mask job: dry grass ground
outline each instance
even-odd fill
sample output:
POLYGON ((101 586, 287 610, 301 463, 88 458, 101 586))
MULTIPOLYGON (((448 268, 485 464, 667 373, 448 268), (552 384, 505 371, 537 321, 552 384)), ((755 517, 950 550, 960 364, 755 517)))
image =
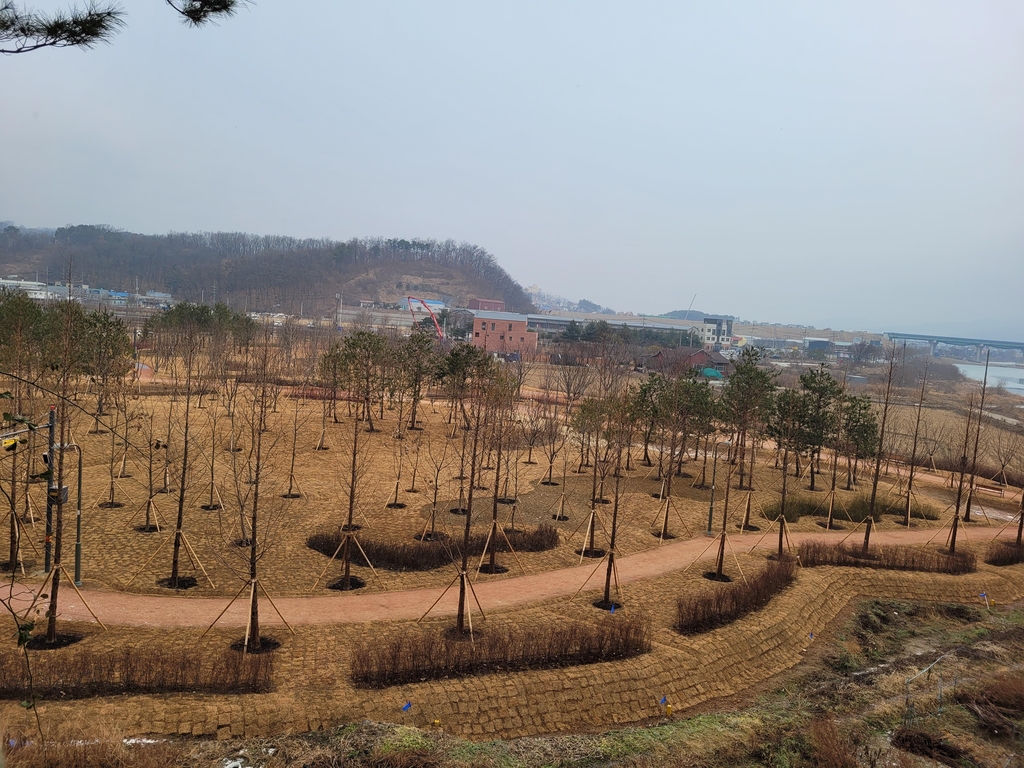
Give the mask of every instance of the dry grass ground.
MULTIPOLYGON (((314 450, 320 436, 321 402, 310 400, 298 404, 299 429, 294 476, 301 498, 283 499, 289 479, 295 401, 283 396, 270 420, 271 459, 262 489, 264 529, 270 549, 260 562, 261 578, 272 595, 309 595, 319 574, 328 568, 315 591, 323 594, 341 568, 305 545, 308 535, 321 530, 337 530, 347 515, 348 453, 352 422, 341 405, 342 423, 327 422, 328 451, 314 450)), ((118 475, 123 447, 108 434, 89 434, 92 422, 84 417, 73 426, 74 437, 84 447, 85 479, 83 486, 83 569, 86 586, 138 592, 166 593, 156 582, 169 574, 177 492, 153 496, 162 532, 141 533, 148 490, 146 435, 136 429, 129 441, 142 450, 129 450, 126 477, 115 477, 115 499, 122 507, 104 508, 101 503, 108 500, 111 450, 118 475)), ((185 533, 209 579, 183 554, 184 573, 199 581, 190 594, 233 595, 243 583, 247 549, 234 543, 243 538, 237 494, 248 491, 242 452, 231 453, 230 422, 216 398, 204 398, 204 408, 193 410, 194 462, 186 495, 185 533), (212 455, 220 510, 201 509, 209 500, 209 462, 212 455), (210 435, 211 415, 219 409, 217 437, 210 435)), ((357 499, 356 521, 360 538, 413 543, 428 522, 434 488, 430 452, 440 453, 449 434, 442 403, 423 402, 423 430, 396 440, 396 413, 387 410, 375 433, 360 433, 361 449, 367 457, 357 499), (400 509, 391 508, 399 466, 396 456, 401 457, 400 509), (415 468, 417 493, 409 493, 415 468)), ((551 570, 576 563, 589 521, 592 469, 578 473, 578 449, 568 444, 556 461, 554 477, 560 483, 565 462, 565 485, 542 485, 547 468, 543 454, 534 450, 535 464, 525 464, 526 449, 515 451, 507 495, 519 494, 514 514, 516 527, 554 524, 560 531, 562 545, 551 551, 498 555, 511 574, 551 570), (553 521, 563 495, 568 521, 553 521)), ((622 485, 618 550, 624 554, 657 546, 661 504, 657 468, 638 465, 639 447, 622 485)), ((694 536, 706 528, 710 490, 692 487, 703 470, 703 455, 683 466, 689 477, 676 477, 668 526, 673 535, 694 536)), ((459 505, 458 455, 462 433, 449 442, 447 464, 439 475, 437 530, 461 537, 464 518, 448 512, 459 505)), ((369 569, 357 566, 355 572, 371 589, 405 589, 445 584, 452 578, 448 569, 423 572, 378 571, 379 583, 369 569)), ((757 527, 767 528, 763 513, 777 501, 782 480, 770 454, 761 454, 750 511, 757 527)), ((43 534, 44 486, 38 483, 29 490, 36 521, 25 528, 35 548, 25 541, 22 555, 40 569, 43 534)), ((156 436, 166 435, 170 402, 167 396, 144 396, 132 403, 147 429, 151 413, 156 436)), ((485 534, 491 518, 494 469, 482 472, 484 489, 475 491, 473 529, 485 534)), ((597 505, 597 547, 605 547, 611 522, 611 504, 597 505)), ((747 491, 730 490, 729 514, 738 526, 745 508, 747 491)), ((178 402, 171 437, 170 486, 176 489, 178 472, 175 436, 182 405, 178 402)), ((719 460, 715 520, 724 508, 728 464, 719 460)), ((844 504, 865 492, 865 469, 855 491, 840 490, 835 519, 842 521, 844 504)), ((881 494, 897 495, 901 482, 895 473, 883 479, 881 494)), ((950 494, 939 487, 921 502, 938 506, 950 494)), ((512 505, 499 504, 501 527, 511 526, 512 505)), ((67 515, 65 563, 70 566, 72 515, 67 515)), ((793 529, 815 530, 819 519, 806 516, 793 529)), ((163 486, 163 456, 157 453, 155 486, 163 486)), ((790 480, 790 492, 801 493, 807 478, 790 480)), ((604 496, 611 497, 613 479, 605 479, 604 496)), ((885 518, 882 526, 897 526, 896 518, 885 518)), ((923 474, 920 489, 931 487, 923 474)), ((485 580, 504 576, 479 574, 485 580)), ((234 445, 245 446, 244 435, 234 445)))
MULTIPOLYGON (((683 710, 754 689, 794 666, 852 598, 874 595, 890 599, 975 601, 981 591, 1001 601, 1019 597, 1019 565, 1002 568, 981 565, 978 574, 954 577, 827 568, 798 571, 796 583, 760 611, 692 640, 672 630, 677 596, 705 593, 722 587, 703 578, 696 567, 624 587, 624 615, 641 615, 651 621, 654 651, 639 658, 584 667, 416 683, 373 692, 356 689, 349 679, 352 647, 411 631, 412 625, 399 622, 299 628, 295 637, 273 630, 280 642, 274 693, 233 696, 174 694, 42 703, 39 711, 48 725, 94 718, 116 733, 228 739, 327 729, 366 718, 430 730, 437 719, 445 733, 478 741, 502 737, 592 731, 619 725, 658 722, 662 696, 683 710)), ((342 525, 347 507, 346 447, 353 424, 343 405, 341 424, 328 424, 329 451, 314 451, 320 432, 321 402, 299 402, 300 431, 294 472, 301 498, 286 499, 294 401, 282 396, 268 434, 275 443, 265 491, 271 546, 260 565, 263 582, 273 595, 308 595, 319 572, 328 570, 315 591, 324 595, 341 568, 304 544, 309 533, 342 525)), ((83 550, 87 586, 166 594, 155 582, 169 573, 175 493, 155 496, 164 532, 139 533, 147 491, 145 454, 130 454, 127 478, 116 479, 120 508, 101 508, 108 489, 111 435, 88 435, 91 422, 82 418, 73 429, 85 455, 83 550)), ((356 518, 360 537, 411 543, 429 519, 432 474, 428 445, 440 446, 448 429, 443 404, 424 401, 424 430, 395 439, 396 413, 387 410, 377 432, 359 434, 368 456, 356 518), (402 454, 401 509, 386 507, 394 491, 398 452, 402 454), (408 493, 418 445, 417 494, 408 493)), ((187 496, 185 531, 215 587, 182 556, 186 569, 200 584, 188 594, 233 596, 243 582, 236 490, 245 491, 244 476, 235 482, 227 421, 217 400, 206 398, 194 418, 199 454, 187 496), (214 458, 223 511, 205 510, 209 457, 214 458), (213 409, 221 409, 219 435, 203 435, 213 409)), ((547 571, 578 563, 590 505, 591 473, 574 474, 579 455, 569 446, 559 458, 554 475, 561 482, 562 460, 567 461, 566 484, 553 487, 539 483, 547 471, 542 453, 535 452, 536 465, 524 465, 525 450, 515 456, 519 487, 516 526, 557 525, 563 543, 551 551, 498 556, 510 573, 547 571), (563 492, 568 503, 568 521, 552 521, 563 492)), ((761 532, 737 531, 748 494, 733 487, 729 493, 729 528, 738 555, 728 557, 725 571, 735 578, 763 567, 764 556, 744 554, 769 524, 760 512, 777 502, 782 480, 768 451, 759 454, 751 518, 761 532)), ((623 480, 618 551, 624 554, 658 546, 660 486, 655 469, 637 466, 623 480)), ((217 629, 201 640, 197 633, 68 626, 86 635, 78 647, 113 653, 126 645, 177 648, 198 654, 220 652, 241 633, 217 629)), ((519 629, 605 618, 590 604, 597 596, 597 581, 574 601, 557 599, 512 612, 490 612, 483 626, 519 629)), ((669 529, 679 536, 699 536, 706 526, 710 490, 692 487, 693 476, 675 480, 669 529)), ((456 533, 465 519, 447 512, 458 504, 457 456, 440 474, 438 530, 456 533)), ((737 742, 731 732, 747 715, 718 720, 697 731, 666 731, 685 744, 705 739, 731 749, 737 742)), ((387 590, 446 585, 453 574, 448 568, 425 572, 379 572, 387 590)), ((920 474, 919 502, 932 507, 940 518, 952 495, 939 476, 920 474)), ((132 406, 153 415, 155 435, 167 434, 168 397, 143 395, 132 406)), ((459 745, 452 765, 497 765, 505 758, 459 745)), ((490 520, 492 492, 485 489, 474 502, 474 529, 484 532, 490 520)), ((0 707, 10 729, 30 731, 30 715, 12 702, 0 707)), ((42 543, 43 487, 31 488, 37 523, 29 534, 38 549, 42 543)), ((715 505, 716 530, 725 504, 728 463, 720 460, 715 505)), ((612 505, 598 505, 598 547, 606 546, 612 505)), ((900 495, 901 482, 895 464, 878 489, 886 498, 900 495)), ((663 754, 662 740, 651 731, 623 739, 663 754)), ((792 524, 793 530, 818 531, 823 509, 792 524)), ((867 472, 863 467, 858 489, 839 492, 840 508, 865 492, 867 472)), ((382 589, 367 567, 353 567, 370 592, 382 589)), ((450 620, 427 618, 418 630, 440 633, 450 620)), ((524 755, 525 765, 548 746, 520 742, 524 755)), ((790 491, 808 496, 807 479, 790 478, 790 491)), ((65 562, 70 569, 73 526, 67 523, 65 562)), ((502 525, 510 524, 511 505, 498 505, 502 525)), ((624 757, 617 740, 602 759, 624 757)), ((690 476, 701 475, 701 460, 683 466, 690 476)), ((879 526, 894 529, 901 522, 887 514, 879 526)), ((915 520, 915 526, 938 528, 942 521, 915 520)), ((26 542, 25 558, 42 563, 26 542)), ((134 432, 130 440, 145 447, 146 437, 134 432)), ((461 437, 457 434, 449 455, 456 455, 461 437)), ((593 741, 578 749, 593 756, 593 741)), ((508 578, 481 574, 480 580, 508 578)), ((826 492, 812 494, 824 504, 826 492)), ((493 484, 493 469, 483 479, 493 484)))

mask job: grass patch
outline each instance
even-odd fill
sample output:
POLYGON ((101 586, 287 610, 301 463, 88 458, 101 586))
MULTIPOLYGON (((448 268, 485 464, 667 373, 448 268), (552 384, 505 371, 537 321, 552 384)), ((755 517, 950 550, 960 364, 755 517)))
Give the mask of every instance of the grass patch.
POLYGON ((724 588, 680 598, 677 602, 676 630, 684 634, 698 634, 730 623, 767 605, 773 597, 791 584, 794 578, 795 560, 787 558, 780 561, 770 561, 766 567, 746 583, 736 583, 724 588))
POLYGON ((11 768, 105 768, 115 766, 119 768, 166 768, 183 764, 183 750, 178 746, 169 742, 145 743, 127 743, 122 739, 83 740, 79 739, 48 739, 45 750, 39 745, 37 736, 17 737, 5 736, 5 755, 11 768))
MULTIPOLYGON (((98 651, 86 648, 32 655, 32 668, 35 695, 42 699, 76 699, 112 695, 174 693, 183 692, 228 694, 261 693, 271 690, 274 662, 273 654, 241 654, 226 649, 218 653, 202 653, 191 651, 148 648, 128 648, 116 651, 98 651)), ((16 652, 0 653, 0 699, 26 699, 29 695, 24 658, 16 652)))
POLYGON ((953 555, 937 551, 900 546, 884 546, 871 549, 865 554, 860 546, 817 541, 806 541, 799 544, 798 552, 801 563, 804 567, 833 566, 854 567, 959 575, 976 572, 977 568, 977 556, 971 550, 962 550, 953 555))
POLYGON ((649 622, 640 618, 608 617, 597 623, 552 626, 526 631, 505 629, 489 630, 474 642, 441 634, 405 633, 386 642, 363 642, 354 648, 351 672, 352 681, 359 687, 377 688, 435 679, 457 678, 480 674, 582 665, 628 658, 649 652, 651 647, 649 622))
MULTIPOLYGON (((427 571, 444 567, 461 558, 461 540, 454 537, 448 540, 396 542, 360 538, 359 542, 374 567, 394 571, 427 571)), ((552 550, 560 544, 559 532, 554 526, 543 524, 531 531, 516 530, 505 535, 498 537, 496 551, 509 552, 509 542, 517 552, 534 552, 552 550)), ((319 531, 307 537, 306 546, 330 557, 336 553, 341 558, 340 546, 344 534, 340 531, 319 531)), ((487 542, 487 533, 475 533, 470 536, 469 549, 470 557, 481 555, 487 542)), ((351 556, 354 562, 364 565, 368 564, 356 547, 351 556)))

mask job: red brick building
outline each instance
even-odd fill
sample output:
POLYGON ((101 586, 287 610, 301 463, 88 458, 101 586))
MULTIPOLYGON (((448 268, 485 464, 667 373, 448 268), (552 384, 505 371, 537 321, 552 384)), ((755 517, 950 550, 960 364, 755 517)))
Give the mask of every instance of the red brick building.
POLYGON ((507 353, 517 352, 531 354, 537 351, 538 333, 527 329, 527 316, 515 313, 482 311, 464 311, 467 316, 464 321, 471 329, 469 339, 474 346, 481 348, 488 352, 507 353))
POLYGON ((477 310, 493 312, 504 312, 505 308, 505 304, 503 300, 489 299, 479 299, 475 298, 468 301, 468 308, 472 310, 477 310))

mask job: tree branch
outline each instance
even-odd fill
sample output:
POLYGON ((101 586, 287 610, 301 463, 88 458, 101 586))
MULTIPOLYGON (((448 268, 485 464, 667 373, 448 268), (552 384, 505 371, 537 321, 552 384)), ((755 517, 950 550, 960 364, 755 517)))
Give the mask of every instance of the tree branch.
POLYGON ((168 5, 181 16, 186 24, 190 26, 198 26, 220 17, 229 17, 235 14, 239 7, 245 4, 245 0, 164 0, 168 5))
POLYGON ((115 3, 90 2, 83 8, 73 7, 66 11, 58 11, 50 15, 32 11, 20 11, 12 0, 0 0, 0 47, 0 53, 13 54, 28 52, 47 47, 74 47, 90 48, 98 43, 109 41, 124 24, 124 11, 115 3))

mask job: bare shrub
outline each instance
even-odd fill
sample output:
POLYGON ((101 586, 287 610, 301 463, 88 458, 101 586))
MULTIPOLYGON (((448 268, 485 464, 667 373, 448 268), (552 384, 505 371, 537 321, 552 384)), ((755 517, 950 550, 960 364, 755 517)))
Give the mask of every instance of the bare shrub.
MULTIPOLYGON (((438 540, 415 542, 398 542, 367 539, 360 539, 360 544, 374 567, 395 571, 425 571, 444 567, 461 558, 461 542, 453 540, 438 540)), ((497 538, 496 551, 507 553, 509 541, 516 552, 534 552, 551 550, 559 545, 559 535, 557 529, 551 525, 543 524, 534 530, 510 532, 497 538)), ((330 557, 338 551, 344 534, 340 531, 318 531, 307 538, 306 546, 330 557)), ((487 539, 485 532, 471 535, 469 545, 469 556, 478 556, 483 553, 487 539)), ((354 561, 367 565, 358 549, 353 554, 354 561)))
POLYGON ((1004 566, 1015 565, 1024 562, 1024 547, 1019 546, 1015 543, 1003 541, 994 541, 989 547, 986 554, 985 563, 996 566, 1004 566))
MULTIPOLYGON (((242 654, 228 650, 206 654, 182 650, 165 650, 153 648, 127 648, 116 651, 99 651, 75 648, 66 652, 51 652, 35 655, 31 661, 35 696, 44 699, 73 699, 124 694, 191 692, 230 694, 267 692, 271 690, 274 662, 273 654, 242 654)), ((0 653, 0 699, 22 699, 30 696, 23 657, 9 653, 0 653)))
POLYGON ((527 631, 507 629, 490 630, 472 643, 466 639, 443 634, 405 633, 386 642, 363 642, 354 648, 351 672, 352 681, 359 687, 378 688, 433 679, 456 678, 480 674, 581 665, 629 658, 651 651, 650 624, 643 618, 610 616, 595 624, 580 623, 548 626, 527 631))
POLYGON ((870 549, 866 554, 858 545, 837 544, 821 541, 807 541, 800 544, 798 551, 801 564, 805 567, 832 566, 858 567, 891 570, 913 571, 957 575, 972 573, 977 570, 976 556, 971 550, 962 550, 950 555, 939 551, 900 546, 884 546, 870 549))
POLYGON ((968 757, 968 753, 959 747, 950 743, 940 736, 935 736, 924 731, 900 726, 893 734, 891 738, 892 745, 907 752, 934 760, 946 765, 959 765, 962 758, 968 757))
POLYGON ((813 750, 815 765, 819 768, 857 768, 858 762, 855 756, 855 746, 849 736, 841 733, 833 720, 820 718, 812 721, 810 725, 810 743, 813 750))
POLYGON ((706 593, 681 597, 677 602, 676 630, 684 634, 698 634, 730 623, 767 605, 774 596, 791 584, 794 578, 795 562, 789 558, 779 561, 769 562, 765 569, 744 583, 738 583, 706 593))
POLYGON ((975 714, 981 727, 995 736, 1019 736, 1019 726, 1017 721, 1024 715, 1024 677, 1019 673, 1010 672, 1002 674, 974 689, 963 690, 957 693, 956 700, 975 714))
MULTIPOLYGON (((786 502, 785 518, 788 523, 796 523, 805 516, 827 517, 828 505, 821 497, 801 494, 789 496, 786 502)), ((860 523, 870 516, 870 496, 861 495, 836 504, 833 511, 833 517, 840 524, 848 519, 855 523, 860 523)), ((893 497, 877 497, 874 518, 875 522, 881 521, 881 515, 891 515, 902 518, 905 513, 905 500, 893 497)), ((919 504, 915 501, 912 505, 911 514, 912 519, 938 520, 940 516, 935 510, 927 506, 919 504)), ((776 502, 765 509, 765 515, 774 520, 779 514, 781 504, 776 502)))

